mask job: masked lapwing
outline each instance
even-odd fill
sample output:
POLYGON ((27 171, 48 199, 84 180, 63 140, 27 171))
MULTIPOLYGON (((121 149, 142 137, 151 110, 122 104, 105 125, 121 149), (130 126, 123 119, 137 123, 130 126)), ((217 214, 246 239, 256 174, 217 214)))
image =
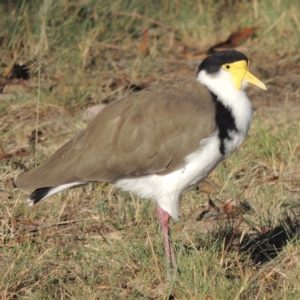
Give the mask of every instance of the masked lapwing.
POLYGON ((92 120, 85 130, 79 133, 60 148, 43 164, 37 168, 18 177, 15 183, 18 188, 33 191, 27 200, 30 206, 64 190, 94 182, 108 182, 121 189, 135 193, 141 197, 153 199, 157 204, 158 218, 162 227, 166 259, 168 267, 176 267, 176 262, 169 229, 169 218, 178 219, 179 213, 179 204, 183 194, 201 181, 223 160, 241 146, 248 132, 252 117, 252 107, 245 90, 249 82, 267 91, 265 85, 249 72, 249 60, 243 53, 231 50, 216 53, 208 57, 200 64, 196 78, 192 77, 176 78, 147 88, 139 92, 123 98, 108 105, 92 120))

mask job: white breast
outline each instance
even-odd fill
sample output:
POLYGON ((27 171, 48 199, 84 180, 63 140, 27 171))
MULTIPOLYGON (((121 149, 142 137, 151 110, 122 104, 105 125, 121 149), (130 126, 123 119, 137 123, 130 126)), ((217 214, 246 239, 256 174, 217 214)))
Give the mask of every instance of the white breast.
POLYGON ((137 194, 142 197, 155 199, 158 205, 163 209, 169 213, 172 218, 178 219, 179 211, 179 202, 183 193, 191 188, 206 177, 223 158, 219 151, 219 144, 218 133, 217 131, 208 138, 202 141, 198 151, 190 155, 186 159, 186 166, 172 173, 164 175, 147 175, 142 177, 130 179, 124 179, 118 180, 114 185, 118 187, 137 194))

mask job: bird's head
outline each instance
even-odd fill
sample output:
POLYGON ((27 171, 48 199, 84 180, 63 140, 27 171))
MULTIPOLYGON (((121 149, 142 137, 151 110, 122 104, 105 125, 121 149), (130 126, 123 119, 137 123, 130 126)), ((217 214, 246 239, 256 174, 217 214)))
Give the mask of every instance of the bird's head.
POLYGON ((251 83, 257 86, 262 89, 267 90, 266 86, 257 78, 249 72, 249 59, 242 53, 238 51, 234 50, 225 50, 216 53, 210 56, 203 60, 199 67, 197 79, 205 85, 210 89, 212 89, 216 86, 220 87, 224 85, 233 85, 236 90, 243 90, 248 84, 246 83, 251 83))

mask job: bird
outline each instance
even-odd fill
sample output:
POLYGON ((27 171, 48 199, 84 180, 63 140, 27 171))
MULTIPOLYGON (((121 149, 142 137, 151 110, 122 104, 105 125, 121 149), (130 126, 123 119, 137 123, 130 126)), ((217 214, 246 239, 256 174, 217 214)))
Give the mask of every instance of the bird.
POLYGON ((46 162, 34 169, 19 176, 15 181, 16 188, 32 191, 27 200, 30 206, 62 191, 94 182, 107 182, 122 190, 132 192, 143 198, 150 198, 156 202, 158 219, 161 224, 168 280, 171 276, 171 271, 176 273, 177 265, 169 225, 170 219, 178 220, 180 201, 184 193, 190 190, 207 177, 217 165, 241 146, 248 132, 252 118, 252 106, 245 90, 249 83, 267 91, 266 85, 249 72, 249 58, 244 54, 235 50, 224 50, 206 57, 200 64, 196 76, 175 78, 149 87, 143 90, 110 103, 87 125, 86 129, 80 132, 58 149, 46 162))

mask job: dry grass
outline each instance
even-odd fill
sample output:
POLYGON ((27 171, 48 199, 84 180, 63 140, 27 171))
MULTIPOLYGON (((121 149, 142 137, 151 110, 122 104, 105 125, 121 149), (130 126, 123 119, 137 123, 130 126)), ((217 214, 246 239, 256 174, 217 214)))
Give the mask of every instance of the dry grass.
POLYGON ((0 138, 1 151, 12 156, 8 159, 0 159, 1 228, 0 233, 0 298, 5 299, 277 299, 299 299, 300 247, 298 236, 300 178, 299 79, 299 5, 294 1, 192 1, 166 0, 156 4, 151 1, 87 1, 70 2, 66 0, 57 3, 50 1, 0 5, 2 30, 0 37, 2 82, 14 63, 25 64, 30 61, 31 79, 25 82, 15 81, 5 84, 3 91, 13 90, 14 98, 0 99, 0 138), (57 147, 85 126, 84 113, 87 107, 105 101, 111 101, 153 82, 178 76, 195 74, 202 53, 214 44, 226 39, 231 32, 238 28, 260 26, 257 34, 238 47, 251 58, 251 71, 268 84, 269 92, 264 93, 251 87, 248 93, 256 109, 250 134, 242 149, 222 164, 210 175, 210 179, 222 186, 222 191, 212 199, 218 204, 236 196, 249 207, 237 219, 227 223, 196 221, 195 212, 207 202, 207 195, 195 190, 185 195, 181 207, 181 221, 172 225, 180 272, 170 286, 165 286, 165 267, 160 232, 155 215, 155 206, 152 202, 118 190, 104 183, 67 191, 29 209, 24 201, 26 195, 12 187, 12 179, 22 172, 45 160, 57 147), (37 125, 37 109, 38 113, 38 128, 43 132, 36 146, 33 131, 37 125), (148 26, 148 39, 142 36, 148 26))

